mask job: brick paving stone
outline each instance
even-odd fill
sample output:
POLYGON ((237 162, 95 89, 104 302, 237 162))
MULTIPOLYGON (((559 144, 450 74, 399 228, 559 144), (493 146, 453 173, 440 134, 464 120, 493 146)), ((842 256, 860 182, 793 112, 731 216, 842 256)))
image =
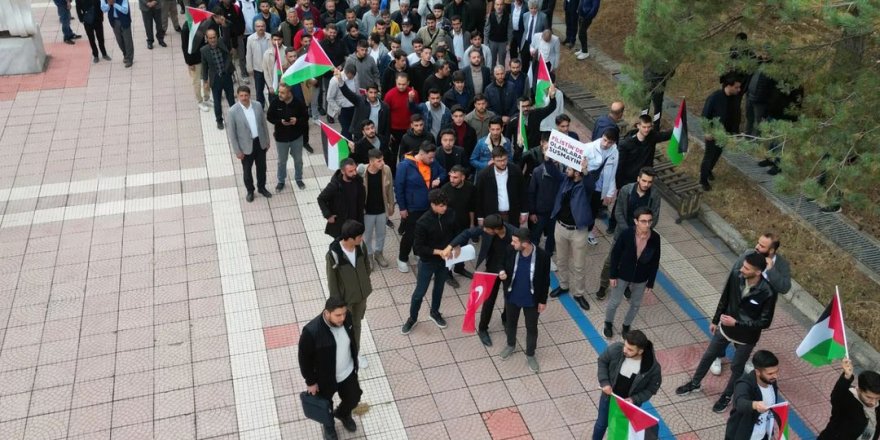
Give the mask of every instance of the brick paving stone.
POLYGON ((503 440, 521 437, 529 435, 529 429, 526 425, 520 412, 515 406, 510 408, 501 408, 493 411, 483 412, 481 415, 493 440, 503 440))

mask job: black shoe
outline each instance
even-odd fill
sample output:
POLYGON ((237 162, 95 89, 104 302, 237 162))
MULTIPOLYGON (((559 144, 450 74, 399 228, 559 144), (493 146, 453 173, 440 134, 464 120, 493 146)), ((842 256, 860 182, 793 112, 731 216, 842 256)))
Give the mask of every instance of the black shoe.
POLYGON ((756 164, 761 167, 766 167, 771 166, 775 163, 770 159, 763 159, 756 164))
MULTIPOLYGON (((124 65, 125 68, 129 68, 132 67, 133 63, 132 61, 127 61, 129 62, 125 62, 124 65)), ((219 124, 222 125, 222 123, 219 124)))
POLYGON ((96 56, 94 56, 92 62, 95 64, 99 62, 99 58, 96 56))
POLYGON ((390 228, 394 229, 395 226, 393 222, 389 219, 387 219, 386 222, 386 226, 390 228))
POLYGON ((708 180, 713 181, 714 181, 716 177, 715 176, 713 172, 710 172, 708 176, 708 180))
POLYGON ((606 234, 608 234, 610 235, 615 233, 616 229, 616 227, 608 227, 606 230, 606 234))
POLYGON ((260 194, 267 198, 271 198, 272 196, 272 195, 269 191, 264 188, 257 189, 260 194))
POLYGON ((296 183, 298 187, 300 190, 304 190, 306 187, 305 183, 301 180, 297 180, 296 183))
POLYGON ((102 60, 103 59, 107 61, 112 61, 112 58, 109 56, 105 54, 102 56, 102 60))
POLYGON ((314 149, 308 144, 304 144, 303 147, 309 154, 313 154, 314 153, 314 149))
POLYGON ((821 209, 819 210, 824 213, 837 213, 841 211, 841 205, 837 204, 836 204, 828 206, 819 208, 821 209))
POLYGON ((575 296, 574 299, 579 306, 583 309, 588 311, 589 309, 590 311, 590 306, 587 300, 582 296, 575 296))
POLYGON ((609 339, 613 337, 613 323, 609 322, 605 322, 604 325, 603 333, 604 337, 609 339))
POLYGON ((182 31, 181 27, 175 27, 174 30, 179 33, 182 31))
POLYGON ((624 337, 628 334, 630 330, 630 326, 626 325, 623 325, 621 331, 621 336, 624 337))
POLYGON ((285 185, 285 184, 280 182, 275 186, 276 193, 280 192, 284 189, 285 185))
POLYGON ((701 184, 702 189, 704 192, 708 192, 711 191, 712 187, 711 186, 708 182, 704 182, 702 183, 701 184))
POLYGON ((147 48, 150 50, 154 49, 153 48, 153 43, 149 42, 147 44, 147 48))
POLYGON ((83 36, 79 34, 74 34, 72 38, 73 39, 81 39, 83 36))
POLYGON ((328 115, 327 116, 327 122, 331 124, 335 123, 335 119, 332 116, 328 115))
POLYGON ((446 283, 450 286, 454 288, 460 288, 460 283, 456 280, 454 278, 450 273, 446 279, 446 283))
POLYGON ((775 175, 779 174, 782 170, 777 166, 774 164, 767 172, 767 174, 771 175, 775 175))
POLYGON ((550 292, 550 297, 555 298, 563 294, 565 294, 569 292, 569 290, 568 289, 564 289, 560 287, 557 287, 550 292))
POLYGON ((718 413, 722 413, 726 410, 730 403, 731 397, 723 393, 712 407, 713 412, 718 413))
POLYGON ((623 294, 625 299, 630 300, 631 298, 632 293, 629 287, 627 287, 624 292, 624 294, 623 294))
POLYGON ((489 334, 488 331, 484 330, 478 330, 478 336, 481 342, 484 346, 490 347, 494 344, 493 343, 489 334))
POLYGON ((413 327, 415 326, 417 322, 412 320, 413 319, 407 319, 407 320, 403 325, 401 329, 401 334, 406 335, 407 335, 411 332, 413 327))
POLYGON ((223 121, 218 121, 217 124, 217 128, 220 130, 224 130, 225 126, 223 121))
POLYGON ((689 394, 695 391, 699 391, 701 387, 700 384, 693 384, 692 381, 688 381, 687 383, 675 389, 675 394, 680 396, 689 394))
POLYGON ((340 420, 344 428, 349 432, 356 432, 357 428, 356 424, 351 415, 343 416, 335 412, 334 413, 334 418, 340 420))
POLYGON ((441 313, 437 312, 435 313, 433 312, 429 314, 429 318, 440 328, 442 329, 447 327, 447 323, 445 319, 443 318, 441 313))
POLYGON ((502 309, 500 312, 500 317, 502 324, 503 327, 506 328, 506 324, 507 320, 506 315, 502 309))
POLYGON ((472 279, 473 277, 473 273, 465 269, 457 269, 453 272, 463 277, 468 279, 472 279))
POLYGON ((324 440, 338 440, 338 436, 334 426, 324 426, 323 429, 323 436, 324 440))
POLYGON ((159 40, 158 43, 161 47, 167 47, 167 44, 163 41, 165 40, 159 40))
POLYGON ((250 203, 251 202, 253 202, 254 198, 254 193, 252 192, 248 192, 246 196, 246 201, 250 203))
POLYGON ((71 39, 65 39, 64 42, 66 44, 73 45, 76 43, 71 39))
POLYGON ((402 220, 399 226, 398 225, 397 231, 398 235, 403 235, 404 231, 404 227, 403 222, 402 220))
POLYGON ((603 300, 607 297, 607 293, 606 288, 602 287, 600 287, 598 291, 595 294, 597 299, 601 301, 602 300, 603 300))

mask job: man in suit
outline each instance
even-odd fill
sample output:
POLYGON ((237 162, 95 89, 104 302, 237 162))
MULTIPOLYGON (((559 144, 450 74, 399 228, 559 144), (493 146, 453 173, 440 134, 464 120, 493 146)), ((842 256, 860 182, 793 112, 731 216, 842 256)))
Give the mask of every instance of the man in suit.
POLYGON ((484 89, 490 84, 491 76, 489 69, 484 64, 482 54, 478 51, 472 51, 468 56, 470 62, 468 66, 461 70, 464 74, 465 80, 465 86, 472 96, 480 95, 484 93, 484 89))
MULTIPOLYGON (((345 303, 339 296, 331 296, 326 300, 323 312, 304 326, 300 335, 298 351, 298 360, 301 373, 307 385, 307 392, 312 395, 317 395, 332 402, 333 395, 338 393, 341 401, 332 415, 340 420, 347 431, 355 432, 357 427, 351 415, 352 410, 359 404, 362 393, 358 380, 358 348, 354 334, 352 315, 345 303)), ((324 425, 323 430, 325 439, 334 440, 338 438, 334 425, 324 425)))
POLYGON ((506 360, 515 351, 517 330, 520 311, 524 315, 526 330, 526 359, 530 370, 536 374, 541 370, 535 356, 538 332, 538 316, 545 310, 550 284, 550 256, 542 249, 531 242, 529 228, 521 227, 515 231, 511 239, 512 250, 507 251, 504 268, 499 274, 499 278, 504 284, 505 309, 506 321, 505 329, 506 337, 506 346, 500 353, 501 359, 506 360))
POLYGON ((228 49, 220 41, 216 30, 210 29, 206 31, 207 44, 200 49, 202 73, 201 78, 206 83, 210 82, 214 104, 214 111, 218 129, 224 130, 221 97, 225 93, 229 107, 234 106, 232 75, 234 68, 228 49))
POLYGON ((477 208, 476 213, 478 224, 482 225, 483 219, 490 214, 499 214, 503 220, 517 226, 524 224, 528 218, 527 204, 523 197, 525 186, 522 172, 518 165, 510 163, 508 150, 500 146, 492 149, 492 157, 487 166, 478 173, 476 180, 477 208))
POLYGON ((267 198, 271 198, 272 194, 266 190, 266 151, 269 147, 269 136, 265 121, 266 117, 263 109, 259 102, 250 100, 250 88, 246 86, 240 86, 237 91, 239 102, 230 107, 229 114, 229 125, 227 133, 233 152, 242 163, 244 181, 247 191, 246 201, 252 202, 254 198, 254 185, 252 173, 252 167, 256 163, 257 179, 256 188, 260 194, 267 198))
POLYGON ((530 49, 535 34, 541 34, 545 29, 549 29, 547 18, 545 14, 539 10, 538 0, 528 0, 528 12, 523 13, 520 18, 520 28, 523 32, 521 39, 518 43, 519 49, 519 56, 524 66, 531 66, 531 53, 530 49))

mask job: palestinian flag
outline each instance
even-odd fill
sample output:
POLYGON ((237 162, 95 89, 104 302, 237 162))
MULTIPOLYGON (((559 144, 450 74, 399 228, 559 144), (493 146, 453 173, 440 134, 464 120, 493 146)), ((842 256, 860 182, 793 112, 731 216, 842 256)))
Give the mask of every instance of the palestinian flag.
POLYGON ((796 350, 797 355, 814 366, 821 366, 830 364, 833 360, 846 358, 848 354, 841 302, 837 291, 831 302, 809 331, 807 335, 796 350))
POLYGON ((310 44, 306 55, 298 58, 283 74, 282 79, 285 83, 292 86, 301 83, 306 80, 316 78, 333 69, 333 65, 324 51, 320 44, 310 44))
POLYGON ((539 52, 537 66, 537 78, 535 88, 535 96, 534 101, 535 103, 534 108, 542 108, 549 104, 550 97, 548 95, 548 89, 552 84, 550 74, 542 55, 539 52))
POLYGON ((652 435, 646 436, 648 428, 658 425, 659 420, 634 404, 630 403, 616 395, 610 396, 608 422, 607 440, 644 440, 650 438, 656 438, 652 435))
POLYGON ((341 162, 350 156, 351 150, 350 148, 351 142, 345 138, 338 132, 329 125, 322 121, 320 122, 323 133, 327 139, 328 163, 328 168, 332 170, 338 170, 341 162))
POLYGON ((197 8, 191 7, 186 7, 186 21, 188 24, 189 34, 188 49, 188 53, 193 54, 195 45, 195 39, 198 32, 197 31, 201 23, 211 18, 213 14, 211 12, 197 8))
POLYGON ((276 44, 274 47, 274 68, 272 86, 275 93, 277 96, 280 83, 280 80, 283 73, 281 58, 281 54, 278 46, 276 44))
POLYGON ((784 402, 772 406, 769 408, 773 415, 778 428, 779 437, 772 439, 773 440, 788 440, 791 438, 789 434, 788 422, 789 402, 784 402))
POLYGON ((683 99, 680 106, 678 114, 675 120, 672 136, 668 144, 667 154, 673 164, 678 165, 683 161, 684 155, 688 149, 687 113, 685 100, 683 99))
POLYGON ((529 147, 528 145, 526 125, 526 115, 524 115, 522 109, 520 110, 518 121, 518 145, 522 148, 523 152, 528 151, 529 147))

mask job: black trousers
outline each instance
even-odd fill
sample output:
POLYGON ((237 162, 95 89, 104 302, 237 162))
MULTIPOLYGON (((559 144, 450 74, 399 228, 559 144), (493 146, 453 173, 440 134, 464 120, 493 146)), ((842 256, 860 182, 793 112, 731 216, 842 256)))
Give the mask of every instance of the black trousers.
POLYGON ((100 54, 107 57, 107 52, 105 47, 105 43, 103 27, 103 22, 91 24, 84 24, 85 32, 91 48, 93 57, 98 57, 100 47, 100 54))
POLYGON ((401 150, 400 145, 403 136, 406 132, 406 130, 400 130, 390 129, 390 136, 389 147, 391 151, 392 161, 386 161, 386 163, 392 171, 392 175, 396 177, 396 165, 401 160, 406 152, 401 150))
POLYGON ((247 155, 241 160, 242 164, 244 181, 248 193, 253 193, 255 189, 252 173, 253 164, 256 164, 257 182, 257 189, 265 190, 266 178, 266 151, 261 148, 259 138, 255 138, 253 141, 252 153, 247 155))
POLYGON ((588 54, 588 30, 593 20, 578 16, 578 39, 581 45, 581 51, 588 54))
POLYGON ((521 307, 507 302, 505 306, 506 322, 505 328, 508 346, 516 346, 516 336, 520 311, 524 315, 526 330, 526 348, 525 352, 526 356, 534 356, 537 342, 538 322, 539 314, 536 307, 521 307))
MULTIPOLYGON (((350 416, 351 412, 359 403, 363 392, 359 386, 358 377, 356 372, 352 372, 346 379, 338 383, 336 393, 338 393, 341 401, 339 405, 335 409, 334 413, 343 417, 350 416)), ((333 393, 329 393, 324 390, 319 390, 319 395, 324 398, 332 401, 333 393)))
POLYGON ((501 282, 497 277, 496 279, 489 296, 481 306, 480 319, 478 327, 479 331, 487 331, 492 315, 494 311, 499 289, 501 282))
POLYGON ((398 258, 400 261, 407 262, 413 246, 415 226, 418 220, 426 211, 415 211, 409 210, 407 218, 402 221, 403 227, 403 234, 400 241, 399 254, 398 258))
POLYGON ((224 73, 220 75, 215 75, 211 82, 212 98, 213 96, 215 118, 217 122, 223 122, 222 103, 222 95, 225 94, 228 106, 232 107, 235 103, 234 99, 235 95, 232 77, 230 73, 224 73))
POLYGON ((715 166, 722 155, 723 149, 713 140, 705 140, 705 151, 700 170, 700 183, 707 184, 715 166))
POLYGON ((162 18, 162 14, 161 5, 154 8, 149 8, 145 11, 141 11, 148 43, 154 43, 154 25, 155 27, 155 37, 160 42, 164 41, 165 34, 163 29, 161 20, 162 18))

